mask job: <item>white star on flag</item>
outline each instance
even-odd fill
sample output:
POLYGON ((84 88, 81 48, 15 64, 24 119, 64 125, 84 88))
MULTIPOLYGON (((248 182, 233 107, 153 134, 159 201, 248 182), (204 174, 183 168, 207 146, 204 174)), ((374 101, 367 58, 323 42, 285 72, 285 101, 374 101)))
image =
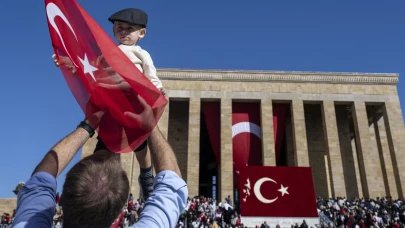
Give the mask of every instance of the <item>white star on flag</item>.
POLYGON ((85 74, 89 73, 95 82, 95 78, 93 72, 99 70, 96 67, 92 66, 89 62, 86 54, 85 53, 84 60, 79 57, 78 57, 82 64, 84 69, 83 70, 84 74, 85 74))
POLYGON ((281 187, 278 191, 282 193, 282 196, 286 195, 284 194, 289 194, 287 190, 288 188, 289 187, 284 187, 282 184, 281 187))

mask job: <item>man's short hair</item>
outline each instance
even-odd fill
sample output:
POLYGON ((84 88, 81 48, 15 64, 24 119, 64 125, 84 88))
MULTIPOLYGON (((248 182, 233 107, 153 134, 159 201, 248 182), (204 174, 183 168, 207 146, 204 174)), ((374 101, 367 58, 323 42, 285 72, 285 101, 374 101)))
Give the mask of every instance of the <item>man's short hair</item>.
POLYGON ((60 201, 60 205, 62 206, 64 215, 64 227, 67 228, 71 227, 84 228, 96 227, 101 228, 109 228, 121 211, 128 199, 129 191, 129 181, 127 176, 121 165, 119 154, 114 153, 103 150, 95 153, 83 159, 71 168, 71 170, 67 173, 60 201))

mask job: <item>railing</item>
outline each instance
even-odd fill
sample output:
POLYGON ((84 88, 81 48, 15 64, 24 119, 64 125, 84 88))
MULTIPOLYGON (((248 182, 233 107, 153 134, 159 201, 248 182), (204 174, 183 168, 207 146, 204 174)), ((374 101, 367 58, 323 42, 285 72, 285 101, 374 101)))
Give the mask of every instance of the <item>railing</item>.
POLYGON ((329 228, 329 226, 332 222, 333 225, 335 223, 327 216, 322 212, 319 213, 320 225, 327 225, 329 228))

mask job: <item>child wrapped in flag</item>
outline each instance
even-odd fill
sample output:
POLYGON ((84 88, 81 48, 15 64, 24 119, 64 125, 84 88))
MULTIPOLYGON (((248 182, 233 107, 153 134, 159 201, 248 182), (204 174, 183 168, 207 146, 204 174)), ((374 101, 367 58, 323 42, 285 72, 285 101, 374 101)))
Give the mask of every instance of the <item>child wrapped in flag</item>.
MULTIPOLYGON (((108 20, 113 23, 113 30, 114 36, 119 44, 118 46, 120 49, 131 61, 152 83, 156 88, 160 90, 163 95, 166 96, 166 91, 157 75, 156 69, 151 58, 150 54, 139 46, 136 44, 146 35, 146 28, 148 19, 148 15, 143 10, 132 8, 128 8, 119 11, 111 15, 108 20)), ((153 190, 153 179, 154 179, 150 157, 147 148, 147 139, 139 147, 135 149, 137 159, 139 163, 146 167, 140 166, 140 175, 138 179, 141 189, 142 200, 145 202, 153 190)), ((67 68, 74 74, 76 74, 76 69, 68 57, 60 55, 60 58, 54 60, 57 67, 61 65, 67 68)), ((95 151, 107 148, 99 136, 95 151)), ((99 63, 108 69, 109 67, 103 56, 99 56, 96 65, 99 63)), ((103 83, 100 79, 98 83, 103 83)))

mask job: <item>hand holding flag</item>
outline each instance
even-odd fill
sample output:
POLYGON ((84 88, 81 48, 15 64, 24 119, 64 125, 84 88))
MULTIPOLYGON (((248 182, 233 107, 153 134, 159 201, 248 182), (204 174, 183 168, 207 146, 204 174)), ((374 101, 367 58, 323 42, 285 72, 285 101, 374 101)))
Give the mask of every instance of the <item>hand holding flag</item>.
POLYGON ((70 70, 73 75, 77 72, 76 69, 71 62, 66 56, 59 56, 59 58, 58 59, 54 53, 52 56, 52 57, 54 60, 54 64, 58 67, 63 66, 70 70))

